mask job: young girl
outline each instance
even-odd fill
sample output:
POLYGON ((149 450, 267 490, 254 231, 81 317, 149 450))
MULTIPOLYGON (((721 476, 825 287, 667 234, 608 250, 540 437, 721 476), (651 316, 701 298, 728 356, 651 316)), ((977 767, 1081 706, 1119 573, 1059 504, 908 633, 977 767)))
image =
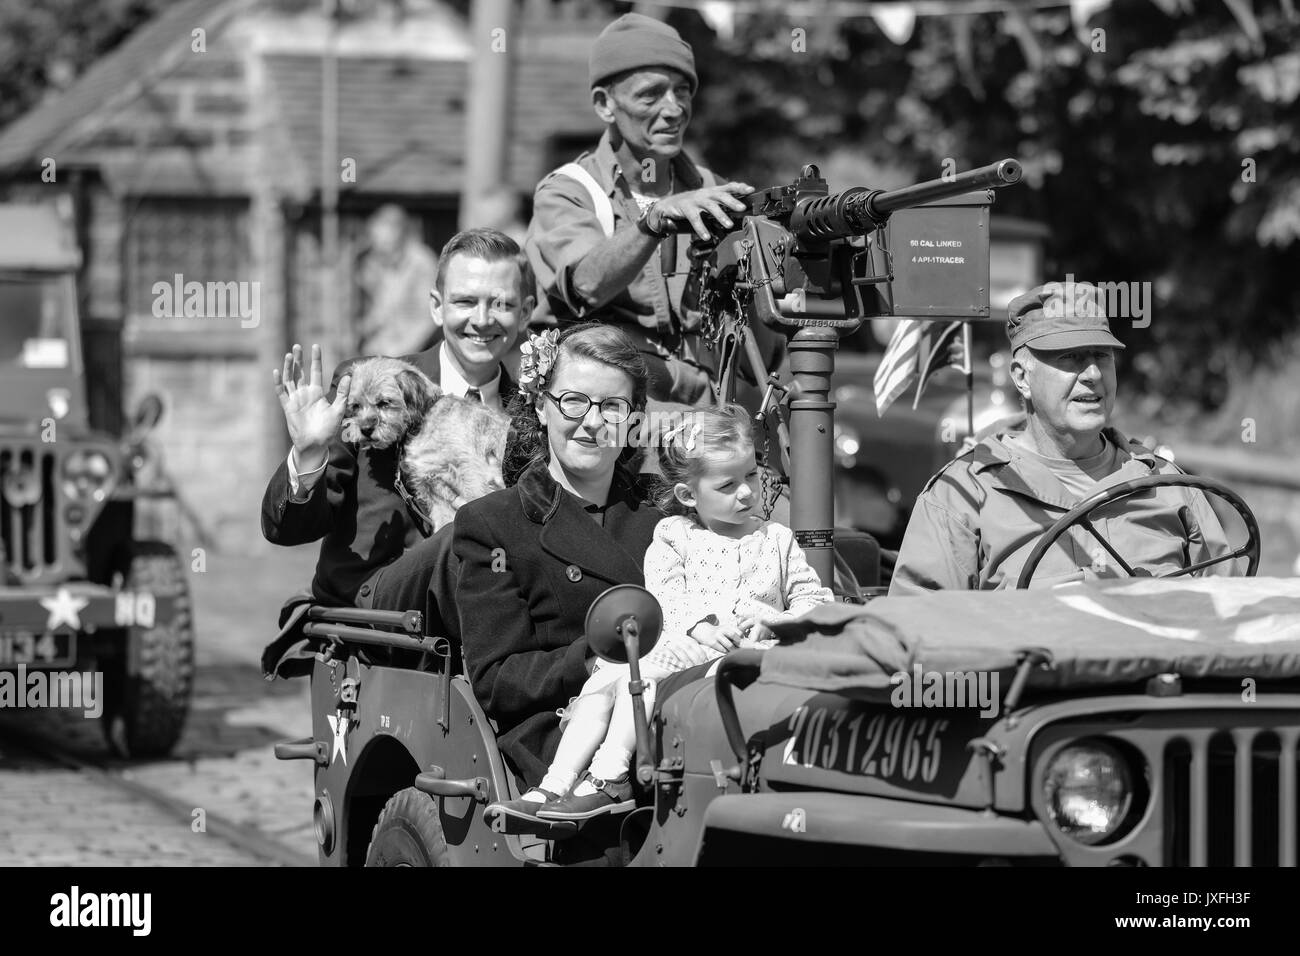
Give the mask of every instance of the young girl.
MULTIPOLYGON (((808 564, 790 529, 764 518, 750 419, 743 409, 733 406, 723 409, 702 409, 686 412, 680 425, 662 436, 658 457, 665 481, 659 505, 672 515, 659 522, 644 561, 645 584, 662 606, 663 627, 660 639, 640 664, 647 709, 653 706, 653 682, 694 665, 716 659, 738 646, 771 646, 772 634, 763 623, 796 616, 834 598, 808 564)), ((522 800, 496 806, 502 812, 518 817, 534 815, 544 820, 580 820, 633 808, 629 768, 636 739, 628 666, 598 662, 588 682, 567 711, 568 723, 555 758, 540 786, 522 800)))

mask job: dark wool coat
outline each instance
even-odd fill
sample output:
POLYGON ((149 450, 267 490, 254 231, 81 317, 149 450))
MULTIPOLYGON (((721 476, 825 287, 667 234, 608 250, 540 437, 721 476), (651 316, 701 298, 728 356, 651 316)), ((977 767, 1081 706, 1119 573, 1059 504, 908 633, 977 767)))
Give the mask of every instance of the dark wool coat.
POLYGON ((459 622, 455 606, 455 591, 459 568, 459 563, 451 549, 454 525, 449 523, 429 537, 411 546, 400 558, 380 569, 360 587, 356 602, 358 607, 400 611, 421 610, 425 615, 425 634, 446 637, 456 646, 460 643, 459 622))
POLYGON ((559 487, 541 463, 524 470, 515 486, 463 505, 455 518, 453 548, 460 565, 456 596, 466 670, 480 704, 497 725, 499 745, 507 760, 529 786, 539 784, 561 739, 557 709, 566 706, 586 682, 591 652, 582 631, 591 601, 614 584, 643 584, 642 562, 662 513, 647 501, 651 487, 647 478, 630 478, 620 469, 614 475, 602 528, 577 498, 559 487))
MULTIPOLYGON (((407 507, 395 489, 398 462, 396 448, 379 451, 360 450, 336 437, 331 441, 327 467, 304 503, 292 503, 287 461, 281 461, 263 496, 261 523, 265 539, 274 544, 294 546, 321 540, 320 553, 311 590, 315 602, 338 606, 354 605, 360 586, 372 573, 395 559, 422 537, 407 507)), ((402 358, 428 375, 436 383, 440 382, 439 346, 402 358)), ((503 403, 509 403, 517 388, 503 367, 500 391, 503 403)), ((350 359, 338 365, 329 390, 332 396, 340 378, 357 359, 350 359)))

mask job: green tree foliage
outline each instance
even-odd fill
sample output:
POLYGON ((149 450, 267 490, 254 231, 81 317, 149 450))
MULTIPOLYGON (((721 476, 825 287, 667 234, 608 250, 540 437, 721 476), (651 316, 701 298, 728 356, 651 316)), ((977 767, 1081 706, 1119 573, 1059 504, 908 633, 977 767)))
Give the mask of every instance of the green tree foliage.
POLYGON ((0 0, 0 118, 0 128, 38 103, 43 96, 66 87, 97 58, 118 44, 133 30, 165 7, 169 0, 39 0, 0 0))
MULTIPOLYGON (((1025 162, 1025 183, 999 193, 997 212, 1033 217, 1049 224, 1048 277, 1153 283, 1156 299, 1150 328, 1119 330, 1131 347, 1125 381, 1157 394, 1215 406, 1223 401, 1229 370, 1265 357, 1296 330, 1300 288, 1295 279, 1300 243, 1300 110, 1300 19, 1275 0, 1258 0, 1257 21, 1242 23, 1220 0, 1197 0, 1193 15, 1164 0, 1118 0, 1077 32, 1066 9, 920 18, 908 43, 896 46, 868 18, 795 20, 777 12, 738 19, 734 39, 723 42, 693 13, 672 18, 694 44, 703 82, 691 133, 714 168, 759 186, 787 180, 805 163, 876 176, 864 184, 886 186, 939 175, 946 157, 963 169, 1012 155, 1025 162), (800 48, 795 28, 807 31, 800 48)), ((829 174, 834 189, 856 181, 829 174)))

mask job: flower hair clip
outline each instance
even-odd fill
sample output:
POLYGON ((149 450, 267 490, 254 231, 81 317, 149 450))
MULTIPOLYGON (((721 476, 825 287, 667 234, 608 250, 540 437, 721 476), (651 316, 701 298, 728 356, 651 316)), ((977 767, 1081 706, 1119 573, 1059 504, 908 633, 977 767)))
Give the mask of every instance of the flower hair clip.
POLYGON ((693 451, 695 447, 697 438, 702 427, 699 422, 689 423, 683 419, 679 424, 664 434, 663 441, 667 445, 679 438, 684 438, 683 446, 686 451, 693 451))
POLYGON ((541 334, 533 334, 520 347, 521 356, 520 360, 518 385, 521 390, 532 396, 540 394, 553 367, 559 352, 559 331, 553 329, 541 334))

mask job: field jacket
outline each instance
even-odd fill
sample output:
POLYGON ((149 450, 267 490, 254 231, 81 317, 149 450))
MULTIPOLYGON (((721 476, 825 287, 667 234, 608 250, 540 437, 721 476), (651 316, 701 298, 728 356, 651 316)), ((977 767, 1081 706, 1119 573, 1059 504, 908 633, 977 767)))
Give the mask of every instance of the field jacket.
MULTIPOLYGON (((890 586, 890 595, 945 589, 990 589, 1014 587, 1025 561, 1045 530, 1082 500, 1071 494, 1044 464, 1006 443, 1000 435, 985 439, 944 467, 924 488, 911 515, 890 586)), ((1202 491, 1184 487, 1154 489, 1107 505, 1093 513, 1092 525, 1136 571, 1160 575, 1229 551, 1223 528, 1202 491)), ((1126 576, 1116 562, 1086 530, 1076 525, 1045 554, 1031 582, 1035 588, 1085 578, 1126 576)), ((1110 427, 1102 433, 1119 449, 1117 470, 1097 483, 1096 491, 1151 474, 1182 474, 1181 469, 1110 427)), ((1222 562, 1201 573, 1233 575, 1233 562, 1222 562)))

